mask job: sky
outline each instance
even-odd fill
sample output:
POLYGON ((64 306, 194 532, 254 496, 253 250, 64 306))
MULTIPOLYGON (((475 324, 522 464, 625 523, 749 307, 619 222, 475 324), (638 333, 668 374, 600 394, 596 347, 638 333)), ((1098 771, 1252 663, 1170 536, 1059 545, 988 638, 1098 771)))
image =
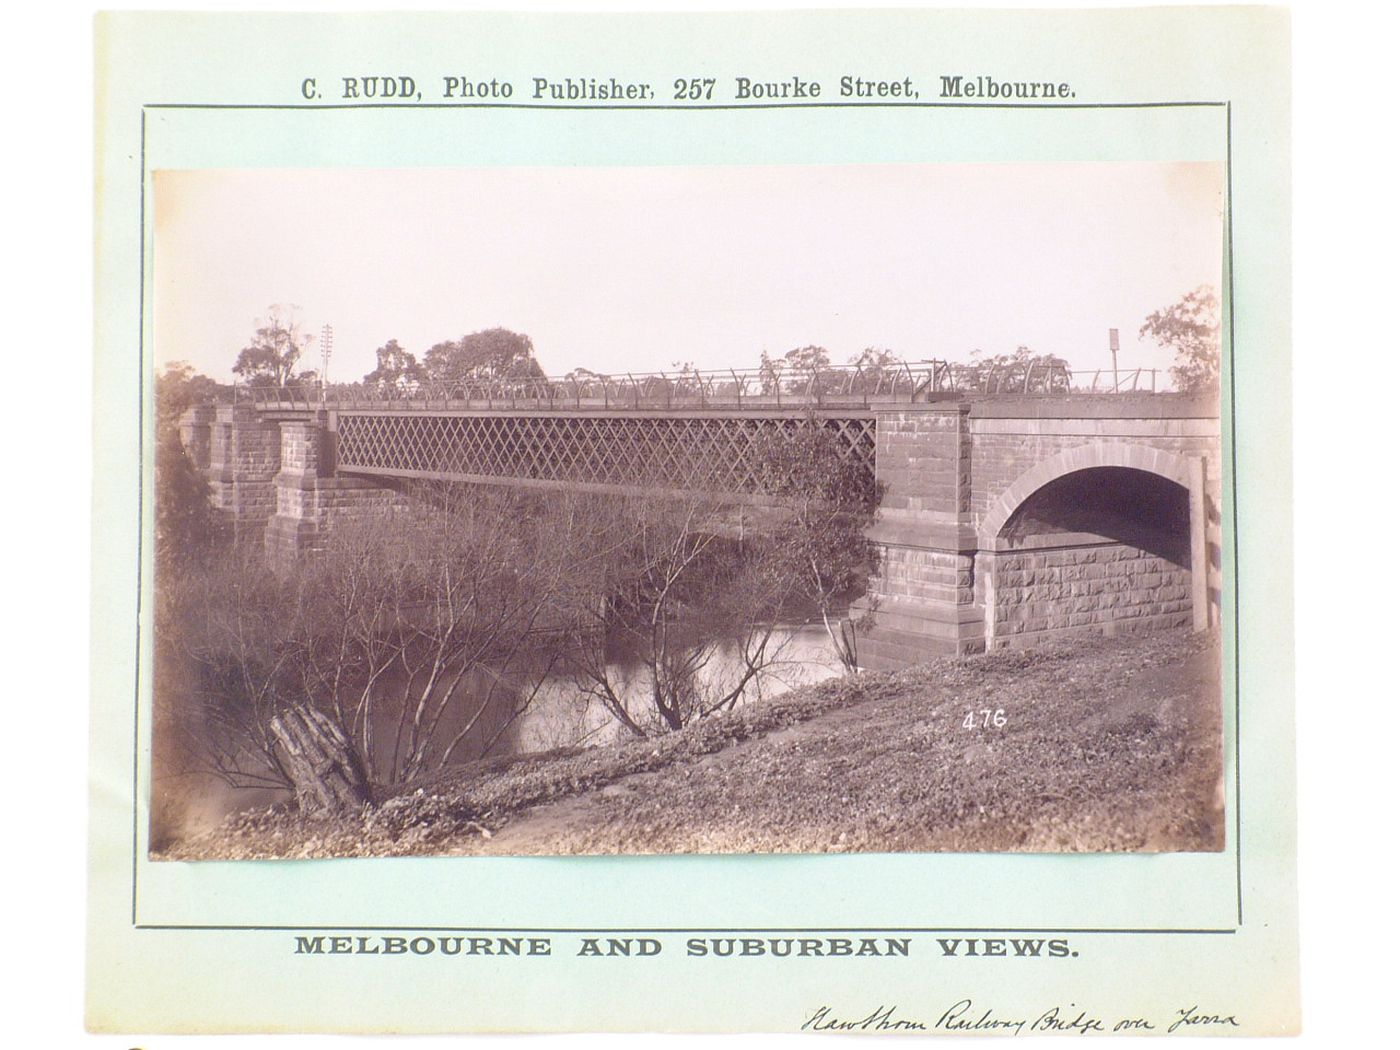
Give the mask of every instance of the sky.
POLYGON ((375 367, 375 349, 393 338, 420 358, 432 344, 497 325, 527 334, 547 375, 582 367, 604 373, 654 371, 685 362, 700 368, 743 368, 803 345, 822 345, 839 364, 868 347, 887 348, 906 360, 967 360, 972 351, 1056 353, 1078 368, 1109 368, 1108 328, 1121 329, 1120 368, 1171 366, 1171 354, 1136 335, 1145 317, 1202 284, 1221 287, 1224 169, 1217 163, 1060 163, 721 167, 159 171, 155 176, 154 308, 157 366, 180 360, 221 381, 272 304, 295 305, 303 330, 314 338, 301 364, 319 369, 318 337, 324 323, 334 327, 331 381, 356 381, 375 367))

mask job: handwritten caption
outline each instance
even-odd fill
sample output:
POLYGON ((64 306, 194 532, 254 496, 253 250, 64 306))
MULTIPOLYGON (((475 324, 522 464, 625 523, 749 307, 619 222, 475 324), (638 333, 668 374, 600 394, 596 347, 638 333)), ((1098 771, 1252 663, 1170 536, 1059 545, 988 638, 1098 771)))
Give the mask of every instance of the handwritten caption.
POLYGON ((1037 1015, 979 1007, 972 999, 965 998, 944 1009, 935 1021, 908 1013, 901 1013, 898 1007, 880 1005, 868 1012, 854 1011, 844 1015, 823 1004, 799 1026, 803 1031, 844 1031, 859 1032, 936 1031, 990 1034, 1103 1034, 1164 1031, 1167 1035, 1189 1030, 1198 1034, 1206 1032, 1218 1033, 1241 1026, 1235 1016, 1205 1010, 1197 1004, 1176 1008, 1171 1015, 1151 1018, 1137 1015, 1117 1017, 1109 1013, 1099 1014, 1071 1003, 1066 1007, 1054 1004, 1037 1015))

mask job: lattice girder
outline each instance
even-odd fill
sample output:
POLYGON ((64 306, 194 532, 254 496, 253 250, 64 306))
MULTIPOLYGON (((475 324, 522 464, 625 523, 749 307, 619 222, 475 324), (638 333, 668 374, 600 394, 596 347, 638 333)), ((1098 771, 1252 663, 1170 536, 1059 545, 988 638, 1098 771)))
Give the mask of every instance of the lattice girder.
MULTIPOLYGON (((336 421, 338 470, 380 475, 437 478, 446 480, 494 477, 532 481, 748 494, 761 493, 758 475, 760 452, 768 442, 795 436, 803 417, 786 415, 706 416, 695 415, 463 414, 340 412, 336 421)), ((843 453, 873 475, 875 470, 875 419, 870 416, 845 415, 819 419, 820 424, 838 436, 843 453)))

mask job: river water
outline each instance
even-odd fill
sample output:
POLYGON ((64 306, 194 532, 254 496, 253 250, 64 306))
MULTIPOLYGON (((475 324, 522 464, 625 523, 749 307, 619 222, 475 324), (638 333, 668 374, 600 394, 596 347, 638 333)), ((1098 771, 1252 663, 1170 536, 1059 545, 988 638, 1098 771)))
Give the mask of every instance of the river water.
MULTIPOLYGON (((509 751, 518 755, 557 748, 615 743, 631 735, 602 705, 583 696, 573 678, 549 678, 521 720, 509 751)), ((779 654, 777 660, 747 685, 736 706, 783 693, 795 687, 835 676, 842 671, 827 633, 821 625, 787 626, 776 631, 769 648, 779 654)), ((735 651, 720 649, 711 663, 700 675, 699 691, 702 696, 724 696, 738 679, 743 667, 735 651)), ((649 700, 650 678, 640 665, 615 662, 609 669, 631 711, 644 711, 649 700)))

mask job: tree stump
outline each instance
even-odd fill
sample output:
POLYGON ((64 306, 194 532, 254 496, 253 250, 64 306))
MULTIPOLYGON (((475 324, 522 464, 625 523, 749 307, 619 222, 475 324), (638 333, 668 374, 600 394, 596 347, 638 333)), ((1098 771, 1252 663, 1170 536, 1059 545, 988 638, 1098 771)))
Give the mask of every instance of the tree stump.
POLYGON ((321 712, 309 706, 305 708, 286 708, 273 718, 268 726, 281 747, 286 770, 292 780, 298 807, 304 814, 334 814, 359 810, 370 798, 368 778, 346 735, 334 721, 321 712))

